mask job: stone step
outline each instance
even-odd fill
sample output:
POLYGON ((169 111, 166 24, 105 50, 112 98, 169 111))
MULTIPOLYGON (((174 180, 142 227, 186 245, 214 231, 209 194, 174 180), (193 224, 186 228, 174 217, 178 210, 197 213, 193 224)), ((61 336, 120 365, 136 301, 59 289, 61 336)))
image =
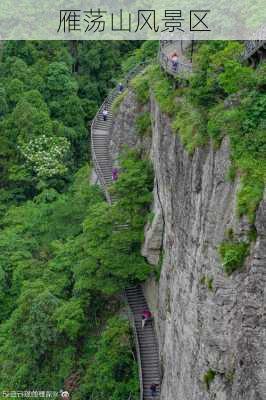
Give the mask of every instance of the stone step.
POLYGON ((147 307, 147 304, 144 298, 140 298, 139 301, 135 298, 137 297, 130 296, 132 297, 129 297, 129 302, 134 306, 141 306, 143 305, 147 307))

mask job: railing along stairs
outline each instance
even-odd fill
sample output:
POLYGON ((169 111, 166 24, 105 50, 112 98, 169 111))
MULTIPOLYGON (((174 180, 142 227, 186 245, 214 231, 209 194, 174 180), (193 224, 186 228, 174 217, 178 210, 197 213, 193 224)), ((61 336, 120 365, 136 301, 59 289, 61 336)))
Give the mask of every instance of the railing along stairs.
MULTIPOLYGON (((137 285, 126 289, 125 293, 128 304, 131 311, 131 320, 132 322, 139 370, 140 392, 140 400, 147 400, 151 398, 150 393, 150 387, 153 383, 157 384, 157 399, 160 394, 160 378, 159 359, 157 343, 153 321, 149 321, 146 326, 142 329, 141 322, 141 316, 143 311, 148 309, 148 305, 143 294, 141 286, 137 285)), ((115 198, 110 194, 109 189, 112 182, 112 165, 109 147, 110 147, 110 129, 112 125, 112 106, 114 101, 119 94, 119 89, 117 86, 107 97, 99 109, 91 125, 91 146, 93 165, 101 187, 109 204, 115 201, 115 198), (103 110, 108 110, 108 115, 105 121, 103 117, 103 110)), ((125 88, 129 81, 136 75, 142 71, 147 63, 141 63, 129 72, 123 82, 125 88)), ((121 229, 118 225, 117 229, 121 229)))

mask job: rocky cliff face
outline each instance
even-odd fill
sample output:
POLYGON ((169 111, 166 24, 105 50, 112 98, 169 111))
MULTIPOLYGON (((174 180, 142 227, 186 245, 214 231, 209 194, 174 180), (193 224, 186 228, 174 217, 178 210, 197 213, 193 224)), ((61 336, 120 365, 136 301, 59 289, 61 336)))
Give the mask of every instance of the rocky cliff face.
MULTIPOLYGON (((225 236, 225 232, 231 227, 239 237, 245 238, 249 227, 247 221, 238 219, 235 213, 238 182, 230 183, 225 179, 230 163, 229 143, 225 137, 219 150, 214 150, 211 145, 197 150, 192 157, 187 154, 178 137, 172 133, 169 119, 161 113, 156 101, 152 100, 150 106, 153 119, 153 134, 149 144, 149 150, 155 173, 154 196, 154 220, 146 229, 146 238, 143 247, 143 254, 152 265, 158 263, 160 252, 163 256, 161 275, 158 283, 153 279, 145 285, 146 296, 155 315, 162 369, 162 389, 161 400, 262 400, 266 398, 266 316, 265 312, 266 252, 266 219, 265 214, 266 202, 262 202, 257 213, 256 224, 258 235, 242 270, 236 272, 229 277, 224 274, 217 248, 225 236), (208 389, 202 379, 207 372, 212 375, 208 389)), ((131 118, 131 127, 138 110, 132 93, 121 106, 114 128, 116 138, 125 136, 124 123, 131 118)), ((117 154, 119 140, 113 138, 113 155, 117 154)), ((131 140, 131 145, 142 145, 139 139, 131 140)), ((146 141, 145 146, 147 152, 148 146, 146 141)))

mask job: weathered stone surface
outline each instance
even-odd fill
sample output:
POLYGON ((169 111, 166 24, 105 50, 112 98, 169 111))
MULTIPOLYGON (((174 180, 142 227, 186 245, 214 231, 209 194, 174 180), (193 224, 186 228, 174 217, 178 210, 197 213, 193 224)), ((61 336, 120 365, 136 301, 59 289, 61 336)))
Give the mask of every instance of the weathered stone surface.
MULTIPOLYGON (((235 213, 238 182, 230 183, 225 179, 230 163, 230 155, 228 139, 224 139, 220 148, 215 151, 210 145, 197 150, 193 156, 189 156, 182 146, 178 136, 172 133, 169 119, 161 113, 156 103, 152 100, 151 109, 154 123, 150 156, 154 166, 155 176, 154 201, 154 221, 146 227, 146 237, 142 251, 152 265, 157 262, 161 246, 164 254, 161 276, 159 284, 153 279, 144 285, 147 299, 154 314, 157 329, 163 375, 161 400, 266 400, 266 312, 265 308, 266 290, 266 197, 257 211, 256 225, 258 236, 243 269, 228 277, 223 272, 217 248, 224 237, 227 229, 232 228, 239 237, 245 238, 249 227, 246 219, 239 221, 235 213), (203 376, 210 369, 217 372, 208 392, 203 382, 203 376), (209 290, 201 281, 205 275, 213 279, 213 290, 209 290)), ((114 125, 112 150, 115 158, 125 142, 131 146, 142 146, 131 125, 139 111, 133 94, 130 94, 121 106, 114 125)), ((145 143, 145 152, 149 148, 149 144, 145 143)))
POLYGON ((135 120, 139 107, 136 100, 135 96, 133 92, 129 92, 127 96, 123 100, 119 108, 118 112, 115 112, 114 116, 113 123, 111 130, 111 137, 110 146, 113 163, 117 163, 118 157, 121 152, 126 146, 131 148, 137 146, 139 142, 138 138, 136 134, 135 124, 135 120))
POLYGON ((204 400, 208 399, 225 400, 261 400, 266 398, 266 390, 265 369, 266 365, 265 284, 266 277, 265 260, 266 249, 265 236, 265 203, 258 209, 256 224, 259 236, 242 271, 235 272, 230 278, 224 275, 217 251, 218 244, 224 239, 225 231, 230 227, 241 237, 245 237, 249 227, 246 220, 238 221, 235 212, 238 183, 229 183, 225 178, 230 163, 229 144, 225 138, 219 150, 214 151, 211 145, 197 150, 192 157, 188 156, 178 137, 171 132, 169 119, 162 115, 154 101, 151 109, 155 120, 151 155, 165 220, 164 235, 164 258, 159 286, 158 311, 159 340, 163 374, 161 400, 204 400), (204 374, 210 369, 217 372, 208 392, 202 382, 204 374), (203 275, 213 279, 213 291, 209 290, 200 282, 203 275))
POLYGON ((111 134, 110 147, 113 164, 118 164, 118 157, 121 152, 124 148, 137 148, 146 153, 149 151, 151 143, 151 138, 147 137, 142 138, 137 135, 135 124, 136 118, 139 113, 149 110, 149 104, 144 106, 140 106, 137 101, 134 92, 128 90, 128 95, 124 98, 120 106, 118 112, 114 113, 113 123, 111 129, 111 134))
POLYGON ((153 220, 147 224, 145 228, 145 239, 144 243, 142 247, 142 255, 147 258, 148 262, 153 265, 158 265, 160 257, 162 246, 163 231, 164 225, 163 219, 162 208, 158 194, 158 187, 155 181, 154 190, 154 203, 152 209, 151 215, 153 220))

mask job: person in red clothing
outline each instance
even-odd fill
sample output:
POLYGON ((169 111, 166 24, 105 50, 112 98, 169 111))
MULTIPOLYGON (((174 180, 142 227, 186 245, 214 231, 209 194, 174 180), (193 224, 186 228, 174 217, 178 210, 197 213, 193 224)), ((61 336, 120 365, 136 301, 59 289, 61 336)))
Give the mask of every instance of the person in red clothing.
POLYGON ((142 329, 143 329, 147 321, 149 321, 152 317, 152 315, 150 311, 148 310, 144 310, 142 314, 142 329))
POLYGON ((177 70, 178 62, 178 55, 176 52, 172 54, 171 57, 172 64, 172 68, 175 72, 177 70))

